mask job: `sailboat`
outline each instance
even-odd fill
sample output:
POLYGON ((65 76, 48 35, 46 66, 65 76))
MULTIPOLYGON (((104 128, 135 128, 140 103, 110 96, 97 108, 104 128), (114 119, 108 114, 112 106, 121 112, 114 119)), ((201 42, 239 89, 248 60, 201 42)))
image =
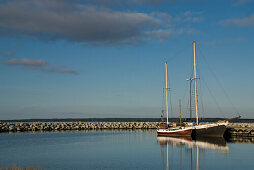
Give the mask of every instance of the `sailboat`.
POLYGON ((176 124, 172 124, 174 125, 170 127, 168 121, 168 97, 167 76, 167 62, 165 62, 166 88, 166 103, 167 119, 167 123, 163 125, 165 126, 160 126, 157 131, 158 136, 159 135, 168 136, 190 136, 195 137, 200 136, 221 137, 223 137, 226 130, 226 126, 228 125, 228 120, 222 120, 217 122, 200 124, 199 122, 198 109, 197 88, 197 80, 196 61, 195 44, 195 41, 192 42, 193 45, 194 59, 194 78, 190 78, 190 81, 194 81, 195 83, 195 105, 196 119, 196 123, 193 125, 188 125, 182 126, 181 127, 182 123, 180 123, 180 126, 176 126, 176 124))
POLYGON ((191 80, 194 80, 195 84, 195 103, 196 119, 196 123, 193 127, 192 136, 206 136, 219 137, 223 137, 224 134, 226 130, 226 125, 228 125, 228 121, 226 120, 224 120, 212 123, 208 123, 200 124, 199 122, 198 111, 198 107, 197 90, 197 82, 196 67, 196 63, 195 46, 195 41, 193 41, 192 44, 193 44, 194 60, 194 78, 191 80))
MULTIPOLYGON (((166 124, 162 124, 157 130, 157 135, 160 136, 174 136, 178 137, 183 136, 191 136, 193 127, 190 127, 182 126, 181 119, 181 108, 180 111, 180 126, 176 126, 176 124, 172 124, 172 126, 169 125, 168 116, 168 92, 167 75, 167 62, 165 62, 165 72, 166 86, 165 91, 166 89, 166 106, 167 120, 166 124)), ((180 109, 180 106, 179 107, 180 109)))

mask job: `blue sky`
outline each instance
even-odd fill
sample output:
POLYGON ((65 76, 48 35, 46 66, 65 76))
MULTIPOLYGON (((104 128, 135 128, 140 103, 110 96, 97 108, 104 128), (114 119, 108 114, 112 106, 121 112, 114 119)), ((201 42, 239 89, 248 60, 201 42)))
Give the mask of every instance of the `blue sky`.
POLYGON ((182 100, 184 116, 188 115, 187 109, 189 84, 186 80, 192 73, 193 52, 192 45, 194 39, 197 44, 197 52, 199 83, 199 101, 200 115, 206 117, 230 117, 237 116, 238 111, 244 118, 253 118, 254 102, 253 78, 254 70, 254 48, 254 0, 204 0, 180 0, 176 1, 154 0, 56 0, 35 1, 31 0, 15 1, 9 1, 1 0, 0 6, 0 119, 47 118, 76 118, 99 117, 160 117, 162 102, 162 93, 164 78, 164 63, 167 59, 173 111, 170 116, 178 117, 178 99, 182 100))

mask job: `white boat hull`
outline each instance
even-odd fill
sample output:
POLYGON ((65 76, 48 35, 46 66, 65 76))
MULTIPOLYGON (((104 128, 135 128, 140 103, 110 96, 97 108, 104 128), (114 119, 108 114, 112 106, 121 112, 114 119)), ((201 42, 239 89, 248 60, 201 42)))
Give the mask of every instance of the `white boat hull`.
POLYGON ((180 136, 178 137, 183 136, 191 136, 192 132, 193 127, 192 129, 192 127, 185 128, 185 127, 183 128, 174 128, 162 129, 158 129, 157 132, 158 136, 176 136, 174 137, 180 136))

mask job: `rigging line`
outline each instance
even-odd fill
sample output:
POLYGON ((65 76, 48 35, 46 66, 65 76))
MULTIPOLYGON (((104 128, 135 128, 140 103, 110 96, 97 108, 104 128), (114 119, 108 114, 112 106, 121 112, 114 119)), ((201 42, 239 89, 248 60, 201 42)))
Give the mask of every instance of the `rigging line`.
MULTIPOLYGON (((164 89, 165 81, 165 71, 161 71, 163 72, 163 76, 162 81, 163 79, 162 84, 163 93, 162 96, 162 108, 161 109, 163 110, 160 110, 164 113, 160 113, 162 114, 161 117, 162 118, 164 118, 165 114, 164 116, 165 108, 165 87, 164 89)), ((164 57, 163 61, 164 59, 163 65, 165 61, 166 61, 164 57)))
POLYGON ((225 89, 220 81, 217 77, 215 73, 211 68, 205 56, 202 52, 200 48, 199 49, 200 53, 202 54, 205 61, 208 66, 208 68, 215 78, 215 79, 219 85, 227 99, 235 111, 239 114, 239 111, 238 110, 233 103, 230 98, 225 89))
POLYGON ((162 102, 162 106, 161 110, 162 108, 161 113, 161 119, 165 118, 164 117, 165 107, 165 102, 164 104, 165 99, 165 95, 164 88, 163 89, 162 102))
MULTIPOLYGON (((188 100, 186 110, 186 114, 188 114, 189 109, 190 110, 189 106, 190 102, 189 104, 189 98, 188 100)), ((185 116, 187 117, 189 116, 185 116)))
POLYGON ((185 90, 184 91, 182 99, 184 99, 186 95, 187 91, 187 89, 188 87, 186 87, 187 86, 188 86, 186 82, 185 84, 185 90))
MULTIPOLYGON (((198 98, 201 100, 199 100, 201 104, 201 113, 204 118, 204 111, 203 96, 203 90, 202 92, 203 88, 202 90, 201 85, 202 84, 200 80, 198 84, 199 88, 198 88, 199 90, 197 95, 201 97, 198 98)), ((198 76, 199 81, 201 76, 200 73, 201 73, 199 65, 200 65, 200 62, 199 57, 196 57, 196 61, 197 63, 196 68, 198 76)), ((196 53, 200 52, 197 50, 200 50, 196 48, 196 53)))
MULTIPOLYGON (((170 107, 170 111, 171 113, 170 114, 172 119, 173 115, 173 111, 172 100, 171 85, 170 82, 170 78, 169 73, 170 73, 168 70, 168 86, 169 88, 165 90, 168 90, 169 92, 169 97, 170 107)), ((169 66, 169 61, 168 64, 169 66)))
POLYGON ((200 91, 199 89, 200 93, 198 94, 200 94, 201 108, 202 113, 201 111, 201 113, 204 118, 205 114, 204 116, 205 109, 204 111, 203 97, 203 87, 201 85, 201 81, 199 81, 199 87, 200 91))
MULTIPOLYGON (((190 59, 190 78, 192 78, 194 73, 194 67, 193 63, 194 61, 193 56, 189 57, 190 59)), ((194 53, 194 49, 192 49, 192 54, 194 53)))
POLYGON ((200 81, 203 81, 207 88, 209 93, 213 99, 216 105, 219 112, 222 113, 223 113, 216 99, 212 93, 210 89, 204 80, 203 79, 200 81))
MULTIPOLYGON (((182 100, 184 101, 184 100, 186 96, 188 86, 187 88, 187 85, 189 84, 185 83, 185 87, 184 90, 185 88, 184 93, 182 100)), ((184 113, 187 114, 187 111, 184 113)), ((188 100, 188 99, 187 98, 187 100, 188 100)), ((188 105, 187 106, 188 108, 188 105)), ((183 106, 183 108, 184 108, 184 107, 183 106)))
POLYGON ((172 99, 172 95, 171 90, 169 90, 170 96, 170 107, 171 115, 171 119, 173 116, 173 112, 172 99))
POLYGON ((168 61, 172 61, 178 57, 178 56, 186 50, 183 49, 189 48, 189 44, 183 47, 171 56, 174 56, 169 58, 168 57, 168 61))

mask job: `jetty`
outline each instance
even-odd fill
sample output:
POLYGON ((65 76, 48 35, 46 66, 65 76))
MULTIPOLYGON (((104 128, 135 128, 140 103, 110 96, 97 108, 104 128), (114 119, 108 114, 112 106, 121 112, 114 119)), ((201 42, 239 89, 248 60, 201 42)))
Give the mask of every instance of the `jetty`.
MULTIPOLYGON (((123 129, 121 130, 128 129, 133 129, 131 130, 140 129, 152 129, 156 130, 161 122, 0 122, 0 133, 7 132, 24 132, 47 131, 55 131, 78 130, 106 130, 123 129)), ((227 129, 225 135, 228 136, 237 138, 238 137, 254 137, 254 123, 230 123, 227 125, 227 129)))
POLYGON ((13 122, 0 122, 0 132, 14 132, 35 131, 54 131, 75 130, 81 130, 112 129, 157 129, 159 122, 57 122, 53 123, 49 122, 33 122, 29 123, 19 122, 11 123, 13 122))
POLYGON ((226 135, 228 135, 232 137, 254 137, 254 123, 231 123, 227 125, 226 135))

